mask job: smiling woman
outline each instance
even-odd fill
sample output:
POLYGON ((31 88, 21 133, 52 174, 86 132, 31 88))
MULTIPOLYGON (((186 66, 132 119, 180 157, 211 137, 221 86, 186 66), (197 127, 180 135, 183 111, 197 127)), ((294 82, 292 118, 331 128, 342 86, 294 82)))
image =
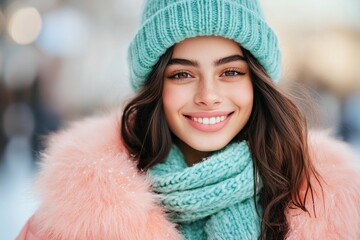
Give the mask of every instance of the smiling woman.
POLYGON ((18 239, 196 239, 359 239, 360 223, 360 161, 346 145, 323 133, 308 132, 306 120, 297 106, 276 84, 280 73, 280 54, 276 36, 266 22, 257 1, 237 0, 188 0, 184 1, 148 0, 143 13, 143 23, 129 47, 130 80, 136 93, 125 105, 123 110, 105 117, 85 120, 51 138, 43 162, 38 182, 42 198, 41 204, 20 235, 18 239))
POLYGON ((189 38, 175 45, 173 51, 172 58, 165 70, 162 100, 165 117, 170 129, 177 137, 177 141, 189 165, 199 162, 201 158, 193 157, 201 155, 207 156, 212 152, 224 148, 243 128, 251 115, 253 100, 253 89, 248 65, 244 58, 239 44, 225 37, 206 37, 189 38))

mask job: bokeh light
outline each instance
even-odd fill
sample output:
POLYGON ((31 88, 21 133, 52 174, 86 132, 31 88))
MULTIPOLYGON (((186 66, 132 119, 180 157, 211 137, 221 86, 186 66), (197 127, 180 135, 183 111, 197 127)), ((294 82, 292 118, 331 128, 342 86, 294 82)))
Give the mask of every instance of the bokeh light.
POLYGON ((36 40, 41 30, 42 24, 42 20, 40 14, 36 8, 32 7, 24 7, 14 11, 10 17, 8 27, 8 32, 11 38, 17 43, 23 45, 30 44, 36 40))
POLYGON ((88 19, 79 11, 74 8, 64 7, 46 13, 43 18, 43 29, 37 42, 39 47, 48 54, 61 57, 73 57, 84 53, 88 45, 89 33, 89 28, 88 19))

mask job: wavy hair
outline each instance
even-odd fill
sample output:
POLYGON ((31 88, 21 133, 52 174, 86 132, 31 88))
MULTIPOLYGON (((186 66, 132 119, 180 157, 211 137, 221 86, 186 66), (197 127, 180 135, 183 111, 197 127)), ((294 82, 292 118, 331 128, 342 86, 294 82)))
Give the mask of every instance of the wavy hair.
MULTIPOLYGON (((309 178, 313 175, 318 182, 317 173, 310 161, 307 143, 307 125, 305 117, 289 97, 282 93, 255 58, 246 49, 242 49, 249 67, 254 90, 254 102, 252 111, 249 121, 237 136, 238 139, 247 139, 253 158, 255 180, 260 175, 263 187, 260 192, 261 206, 263 210, 260 239, 285 239, 288 229, 285 214, 285 209, 291 205, 299 208, 306 212, 310 212, 305 206, 306 199, 309 197, 313 199, 313 188, 309 178), (303 183, 306 187, 305 195, 300 195, 299 189, 303 183)), ((165 159, 168 154, 173 143, 174 137, 169 128, 164 115, 162 105, 163 74, 172 55, 173 48, 169 48, 155 66, 138 94, 126 104, 122 118, 121 131, 124 144, 129 152, 137 162, 138 170, 145 171, 165 159)), ((254 181, 254 192, 259 187, 254 181)))

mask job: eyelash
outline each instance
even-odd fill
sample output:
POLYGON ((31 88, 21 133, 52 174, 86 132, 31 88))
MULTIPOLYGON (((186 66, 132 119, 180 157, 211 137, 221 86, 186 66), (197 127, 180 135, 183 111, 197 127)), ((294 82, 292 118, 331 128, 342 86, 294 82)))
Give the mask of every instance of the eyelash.
POLYGON ((189 73, 185 71, 177 71, 177 72, 169 76, 168 78, 171 79, 179 80, 184 79, 192 78, 193 76, 189 73), (179 77, 179 75, 183 75, 181 74, 187 74, 187 77, 179 77))
POLYGON ((240 69, 228 69, 224 71, 220 76, 229 77, 236 77, 240 76, 245 75, 245 73, 240 71, 238 70, 240 69), (223 75, 230 72, 233 73, 233 75, 227 76, 223 75), (235 76, 234 74, 235 73, 235 76))
MULTIPOLYGON (((185 71, 179 71, 169 76, 168 78, 171 79, 179 80, 192 78, 193 76, 189 73, 185 71), (188 75, 185 77, 181 77, 179 76, 184 74, 188 75)), ((219 76, 222 77, 236 77, 240 76, 245 75, 245 73, 240 71, 237 69, 227 69, 219 76), (226 76, 223 74, 229 73, 231 72, 233 75, 226 76)))

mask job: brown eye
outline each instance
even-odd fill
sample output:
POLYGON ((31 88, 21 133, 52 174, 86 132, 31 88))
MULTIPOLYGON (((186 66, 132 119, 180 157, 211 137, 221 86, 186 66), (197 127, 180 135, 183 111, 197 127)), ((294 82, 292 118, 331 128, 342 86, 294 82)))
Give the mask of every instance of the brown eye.
POLYGON ((232 77, 246 74, 244 73, 239 71, 233 70, 229 70, 227 71, 226 71, 222 74, 220 75, 223 76, 232 77))
POLYGON ((188 74, 190 73, 184 72, 179 72, 177 73, 168 77, 171 79, 183 79, 192 78, 192 75, 188 74))

